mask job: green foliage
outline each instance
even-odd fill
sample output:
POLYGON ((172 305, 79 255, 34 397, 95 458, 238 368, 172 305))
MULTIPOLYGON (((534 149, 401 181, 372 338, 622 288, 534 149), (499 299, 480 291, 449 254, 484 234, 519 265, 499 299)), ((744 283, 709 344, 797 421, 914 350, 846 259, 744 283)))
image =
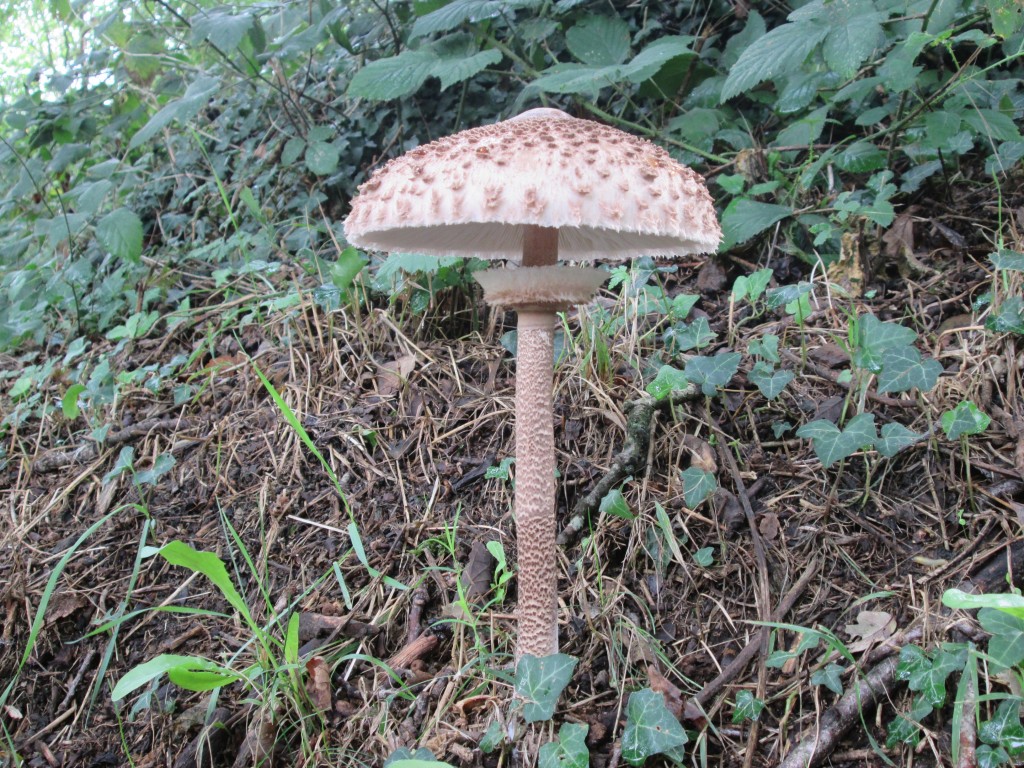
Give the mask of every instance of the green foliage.
POLYGON ((718 486, 714 473, 694 467, 690 467, 680 473, 684 484, 684 500, 689 508, 694 509, 716 490, 718 486))
POLYGON ((602 499, 599 506, 599 510, 602 515, 610 515, 627 520, 633 520, 635 517, 622 493, 620 489, 612 489, 602 499))
POLYGON ((515 691, 525 702, 522 712, 523 718, 527 723, 551 719, 558 699, 571 678, 577 659, 561 654, 538 658, 528 654, 521 658, 517 665, 515 680, 515 691))
POLYGON ((679 748, 687 743, 688 737, 676 717, 667 709, 663 695, 649 689, 644 689, 630 694, 626 707, 627 724, 621 738, 622 758, 628 763, 635 766, 642 765, 647 758, 653 755, 663 753, 675 759, 681 756, 679 748))
POLYGON ((797 431, 798 436, 810 439, 815 453, 826 468, 852 455, 862 449, 873 446, 876 438, 874 422, 874 414, 866 413, 853 417, 842 430, 830 421, 824 420, 817 420, 801 426, 797 431))
POLYGON ((948 439, 955 440, 963 436, 975 435, 981 433, 990 425, 991 419, 988 415, 979 410, 972 401, 963 401, 951 410, 943 413, 941 417, 941 425, 948 439))
POLYGON ((738 724, 749 720, 754 721, 758 720, 765 706, 765 702, 757 698, 747 689, 742 689, 737 694, 735 705, 732 716, 732 722, 738 724))
POLYGON ((589 768, 589 751, 585 739, 590 726, 584 724, 570 723, 565 723, 559 728, 558 741, 541 746, 538 757, 539 768, 589 768))

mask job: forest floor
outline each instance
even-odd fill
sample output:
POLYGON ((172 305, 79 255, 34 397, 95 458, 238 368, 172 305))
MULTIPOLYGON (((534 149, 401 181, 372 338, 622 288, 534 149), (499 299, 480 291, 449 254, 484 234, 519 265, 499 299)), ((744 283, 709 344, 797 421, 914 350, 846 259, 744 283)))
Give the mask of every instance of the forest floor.
MULTIPOLYGON (((515 562, 513 499, 513 424, 514 360, 501 341, 515 317, 489 311, 465 288, 446 289, 421 313, 402 299, 325 313, 312 298, 318 281, 287 267, 270 278, 282 292, 299 287, 302 303, 288 312, 248 314, 266 299, 247 282, 218 287, 210 277, 190 274, 194 316, 167 334, 107 351, 113 370, 126 371, 191 356, 189 371, 155 391, 128 383, 120 388, 104 443, 93 442, 85 415, 28 419, 10 436, 0 478, 5 519, 0 547, 0 682, 17 681, 0 717, 10 743, 30 766, 150 766, 253 765, 273 745, 278 765, 379 765, 399 747, 423 747, 456 766, 534 765, 537 746, 554 735, 547 723, 528 727, 515 745, 484 753, 479 742, 490 724, 508 716, 515 594, 493 591, 494 561, 483 545, 496 540, 515 562), (160 654, 195 654, 241 670, 266 657, 261 641, 208 579, 144 550, 174 541, 219 555, 265 637, 283 660, 288 611, 300 614, 298 664, 225 686, 214 701, 158 677, 113 706, 110 689, 132 668, 160 654), (254 370, 259 367, 336 474, 343 496, 254 370), (206 715, 227 725, 198 739, 206 715), (173 387, 188 383, 193 394, 176 404, 173 387), (215 615, 146 609, 211 609, 215 615), (349 545, 353 523, 364 555, 349 545)), ((930 650, 947 641, 985 640, 971 615, 942 606, 948 587, 1002 592, 1024 569, 1024 409, 1019 336, 988 331, 974 301, 992 289, 994 207, 970 199, 938 202, 901 215, 884 237, 866 230, 826 276, 780 251, 737 253, 663 272, 630 271, 626 285, 567 315, 555 391, 560 531, 578 514, 582 530, 560 538, 561 649, 579 661, 554 720, 587 724, 591 766, 619 765, 626 695, 647 685, 663 693, 690 733, 688 765, 771 766, 815 735, 837 699, 823 678, 847 689, 911 644, 930 650), (667 295, 700 294, 691 319, 705 317, 719 347, 744 352, 739 373, 715 395, 651 401, 646 392, 672 318, 643 304, 644 288, 661 285, 667 295), (943 366, 937 385, 926 393, 882 394, 847 381, 849 318, 867 313, 914 329, 919 350, 943 366), (795 426, 866 412, 929 436, 889 458, 867 450, 826 468, 795 426), (812 280, 812 313, 801 322, 782 310, 730 301, 734 279, 763 265, 774 268, 773 286, 812 280), (780 367, 797 376, 770 402, 747 380, 749 343, 770 333, 779 337, 780 367), (647 445, 630 477, 611 477, 628 511, 601 511, 588 495, 615 465, 630 418, 647 445), (966 399, 993 418, 984 433, 950 441, 939 426, 940 415, 966 399), (713 473, 718 489, 702 503, 687 506, 681 472, 693 465, 713 473), (801 644, 801 628, 830 631, 838 642, 801 644), (735 717, 739 702, 765 702, 757 720, 735 717), (778 650, 792 652, 781 666, 764 663, 778 650)), ((831 748, 831 766, 948 765, 952 706, 931 715, 917 747, 885 746, 887 725, 912 705, 889 668, 877 711, 866 710, 831 748)), ((1024 232, 1024 190, 1004 187, 1005 228, 1024 232)), ((982 693, 1004 690, 991 674, 982 693)), ((26 359, 5 358, 0 365, 16 370, 26 359)))

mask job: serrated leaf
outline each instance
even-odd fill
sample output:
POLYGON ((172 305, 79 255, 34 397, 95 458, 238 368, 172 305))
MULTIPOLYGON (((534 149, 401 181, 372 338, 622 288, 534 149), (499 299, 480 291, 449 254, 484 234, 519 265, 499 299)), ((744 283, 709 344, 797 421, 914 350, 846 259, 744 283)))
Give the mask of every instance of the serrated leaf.
POLYGON ((954 409, 944 412, 941 417, 941 425, 948 439, 953 440, 957 439, 963 435, 972 435, 981 433, 989 426, 991 419, 988 415, 979 410, 973 402, 965 401, 958 404, 954 409))
POLYGON ((550 719, 553 715, 558 698, 570 680, 577 660, 565 654, 557 654, 541 658, 526 654, 520 660, 516 668, 515 683, 515 691, 525 702, 522 714, 526 723, 550 719))
POLYGON ((684 499, 688 508, 693 509, 701 503, 718 488, 714 473, 694 467, 689 467, 681 473, 684 486, 684 499))
POLYGON ((764 203, 744 198, 733 199, 722 214, 722 228, 725 242, 730 245, 742 244, 764 231, 782 219, 792 214, 792 209, 786 206, 764 203))
POLYGON ((558 737, 558 741, 543 745, 539 751, 539 768, 587 768, 589 764, 589 752, 585 740, 589 725, 566 722, 560 726, 558 737))
POLYGON ((853 143, 836 156, 836 165, 842 169, 854 173, 863 173, 881 169, 887 166, 887 156, 885 152, 870 142, 862 140, 853 143))
POLYGON ((646 386, 646 391, 657 400, 661 400, 667 397, 673 392, 687 389, 690 383, 684 372, 671 366, 666 365, 661 367, 655 378, 646 386))
POLYGON ((499 63, 503 57, 497 49, 487 49, 466 57, 450 58, 439 58, 432 68, 431 74, 439 78, 441 82, 441 89, 445 90, 452 85, 471 78, 488 67, 499 63))
POLYGON ((630 693, 626 709, 627 723, 622 735, 621 743, 623 759, 630 764, 636 766, 642 765, 647 758, 655 754, 664 753, 687 743, 687 736, 679 721, 667 710, 663 695, 647 689, 630 693))
POLYGON ((876 443, 876 448, 880 454, 888 458, 895 456, 899 451, 917 442, 924 437, 924 433, 916 433, 899 423, 893 422, 881 426, 881 437, 876 443))
POLYGON ((540 77, 531 82, 530 86, 544 92, 569 94, 582 93, 594 93, 621 80, 621 68, 616 66, 606 67, 596 67, 578 64, 556 64, 543 71, 540 77))
POLYGON ((873 3, 848 0, 844 2, 828 2, 824 7, 830 9, 829 20, 830 30, 823 47, 823 56, 830 69, 844 78, 852 77, 860 66, 875 50, 883 41, 882 21, 886 20, 883 14, 874 11, 873 3))
POLYGON ((628 24, 617 16, 592 15, 583 18, 566 32, 565 41, 571 53, 580 61, 591 66, 610 66, 622 64, 628 55, 630 46, 630 37, 628 24))
POLYGON ((213 45, 225 53, 231 53, 237 48, 248 31, 253 27, 254 18, 249 12, 236 15, 222 10, 202 11, 192 15, 189 20, 191 27, 193 44, 208 40, 213 45))
POLYGON ((738 724, 747 721, 757 721, 764 708, 765 702, 755 697, 752 692, 746 689, 742 689, 737 694, 735 706, 732 715, 731 719, 734 724, 738 724))
POLYGON ((844 690, 841 677, 844 667, 831 663, 811 674, 810 683, 816 686, 824 686, 837 695, 842 695, 844 690))
POLYGON ((874 414, 867 413, 859 415, 850 420, 842 431, 832 422, 825 420, 818 420, 802 426, 797 430, 797 436, 811 439, 814 452, 826 468, 864 448, 873 446, 875 441, 874 414))
POLYGON ((432 73, 432 68, 437 60, 436 54, 427 50, 407 50, 395 56, 377 60, 364 65, 353 77, 349 84, 347 91, 348 96, 373 100, 385 100, 401 98, 417 91, 432 73))
POLYGON ((446 32, 456 28, 465 22, 478 22, 498 16, 505 12, 523 8, 532 8, 540 5, 539 0, 456 0, 418 19, 413 23, 411 37, 416 38, 440 32, 446 32))
POLYGON ((311 173, 320 176, 330 175, 337 170, 340 154, 337 148, 332 144, 321 141, 309 142, 305 152, 305 165, 311 173))
POLYGON ((718 387, 727 385, 738 369, 741 354, 733 352, 720 352, 713 357, 698 356, 690 359, 686 364, 684 372, 687 379, 700 386, 703 393, 707 396, 714 395, 718 387))
POLYGON ((724 102, 764 81, 793 73, 798 70, 814 48, 823 41, 830 31, 828 27, 809 22, 784 23, 755 41, 745 49, 731 69, 722 89, 720 102, 724 102))
POLYGON ((695 38, 691 36, 666 36, 650 43, 627 64, 622 67, 622 76, 634 83, 640 83, 653 77, 659 72, 666 63, 678 57, 687 55, 692 56, 696 55, 690 47, 695 38))
POLYGON ((997 666, 1003 669, 1013 668, 1024 661, 1024 619, 1001 610, 985 607, 978 612, 978 619, 983 629, 992 634, 988 646, 988 655, 997 666))
POLYGON ((1015 271, 1024 271, 1024 253, 1017 252, 1007 249, 1003 249, 995 253, 991 253, 989 257, 995 269, 999 269, 1015 271))
POLYGON ((916 388, 923 392, 931 390, 935 385, 942 370, 941 364, 933 359, 922 360, 920 352, 914 347, 906 346, 887 349, 881 355, 881 371, 878 375, 878 390, 879 394, 904 392, 916 388))
POLYGON ((795 377, 794 372, 783 370, 776 370, 768 363, 759 360, 748 374, 748 380, 756 386, 766 399, 773 400, 778 397, 795 377))
POLYGON ((631 511, 623 495, 619 489, 611 489, 602 499, 599 506, 600 513, 611 515, 627 520, 631 520, 636 517, 631 511))
POLYGON ((113 211, 100 220, 96 227, 96 237, 105 250, 117 258, 135 263, 139 263, 141 256, 143 240, 143 225, 138 216, 130 210, 122 207, 113 211))
POLYGON ((169 103, 154 114, 144 126, 136 132, 129 143, 129 149, 136 148, 150 139, 171 122, 176 120, 183 121, 193 118, 203 106, 209 102, 210 98, 218 89, 221 85, 221 81, 218 77, 206 76, 201 76, 188 85, 185 93, 179 100, 169 103))

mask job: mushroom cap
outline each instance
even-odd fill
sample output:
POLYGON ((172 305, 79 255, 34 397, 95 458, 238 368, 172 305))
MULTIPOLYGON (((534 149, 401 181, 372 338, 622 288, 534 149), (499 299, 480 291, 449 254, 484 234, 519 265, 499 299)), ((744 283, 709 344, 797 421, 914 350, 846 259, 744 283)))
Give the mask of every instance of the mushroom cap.
POLYGON ((473 128, 416 148, 380 167, 360 188, 344 226, 347 239, 357 246, 381 250, 519 260, 522 252, 524 225, 559 228, 558 248, 561 258, 618 260, 641 256, 677 256, 714 251, 722 238, 712 201, 702 177, 650 142, 601 123, 571 117, 555 109, 540 108, 502 122, 473 128))

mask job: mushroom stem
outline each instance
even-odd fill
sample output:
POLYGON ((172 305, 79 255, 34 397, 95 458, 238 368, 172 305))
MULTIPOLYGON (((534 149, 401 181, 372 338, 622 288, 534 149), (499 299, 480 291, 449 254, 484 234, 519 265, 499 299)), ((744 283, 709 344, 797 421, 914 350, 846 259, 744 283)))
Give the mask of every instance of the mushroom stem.
POLYGON ((518 579, 518 644, 516 650, 516 661, 526 654, 542 657, 558 653, 558 611, 557 588, 558 566, 556 543, 555 497, 555 466, 552 397, 553 379, 553 334, 556 315, 552 311, 519 309, 518 329, 515 409, 516 471, 515 512, 517 531, 519 572, 518 579))

